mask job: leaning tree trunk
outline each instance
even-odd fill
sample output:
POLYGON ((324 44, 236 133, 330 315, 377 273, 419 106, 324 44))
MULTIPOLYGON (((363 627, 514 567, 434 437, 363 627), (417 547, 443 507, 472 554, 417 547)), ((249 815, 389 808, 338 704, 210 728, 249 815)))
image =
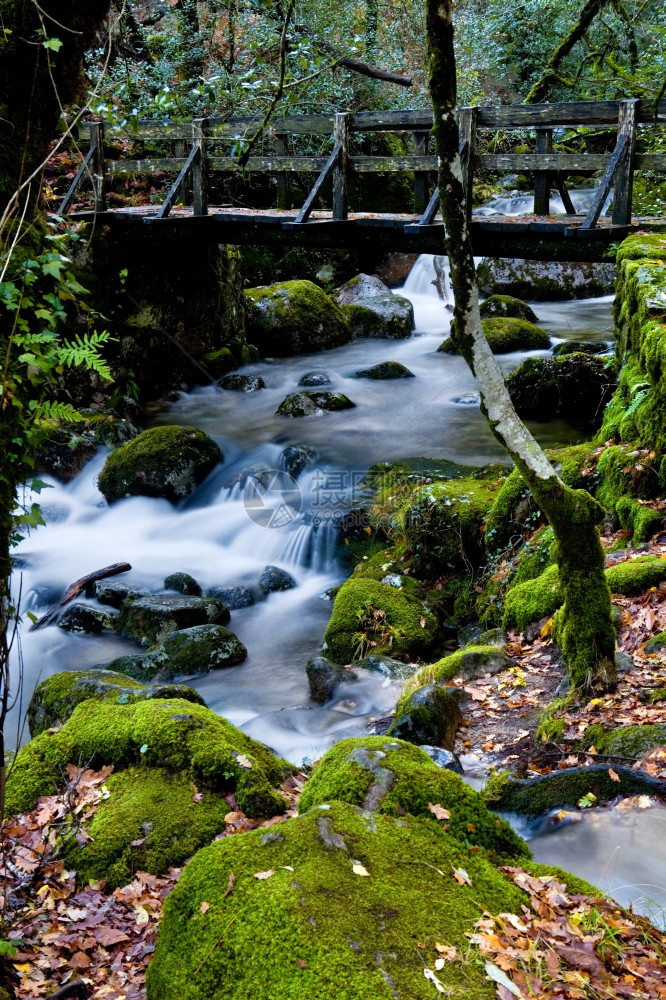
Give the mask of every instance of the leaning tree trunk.
POLYGON ((455 116, 456 80, 451 0, 426 0, 430 87, 434 116, 434 135, 439 164, 439 189, 455 302, 452 334, 458 348, 478 382, 482 408, 492 432, 514 461, 535 500, 548 519, 554 531, 560 584, 565 601, 555 619, 554 636, 570 673, 573 687, 581 689, 607 689, 616 685, 615 636, 612 624, 610 595, 604 572, 604 556, 597 527, 605 515, 601 505, 585 491, 569 489, 560 479, 537 442, 517 416, 501 372, 483 333, 479 308, 479 296, 464 194, 457 121, 455 116))

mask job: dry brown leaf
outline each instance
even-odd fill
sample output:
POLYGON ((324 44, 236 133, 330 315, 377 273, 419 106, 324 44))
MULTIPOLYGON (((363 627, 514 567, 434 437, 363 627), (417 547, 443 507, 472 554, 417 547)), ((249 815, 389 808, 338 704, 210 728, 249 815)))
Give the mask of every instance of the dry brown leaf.
POLYGON ((620 782, 621 780, 619 774, 611 768, 609 768, 608 773, 612 781, 616 782, 620 782))
POLYGON ((438 804, 434 804, 428 801, 428 807, 431 813, 439 820, 446 820, 450 819, 450 811, 438 804))
POLYGON ((352 870, 354 874, 365 877, 370 877, 370 874, 367 870, 361 863, 355 862, 352 866, 352 870))
POLYGON ((254 874, 255 879, 260 880, 265 880, 271 877, 275 873, 273 869, 269 869, 269 870, 257 873, 254 874))
POLYGON ((467 885, 471 886, 472 882, 467 872, 462 868, 456 868, 453 872, 455 878, 457 882, 461 885, 467 884, 467 885))
POLYGON ((206 914, 210 908, 210 903, 206 901, 203 901, 200 906, 200 911, 202 914, 206 914))

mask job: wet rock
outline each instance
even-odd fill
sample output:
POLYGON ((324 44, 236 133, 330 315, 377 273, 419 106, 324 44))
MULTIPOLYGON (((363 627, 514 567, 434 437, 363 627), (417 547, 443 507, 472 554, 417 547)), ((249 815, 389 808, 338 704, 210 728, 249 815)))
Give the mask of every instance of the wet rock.
POLYGON ((239 585, 234 586, 216 587, 210 589, 208 595, 215 598, 220 601, 231 610, 235 610, 250 606, 254 603, 254 596, 249 588, 239 585))
POLYGON ((343 393, 337 393, 322 391, 311 391, 307 392, 290 394, 283 400, 276 412, 277 414, 295 417, 300 417, 318 414, 323 411, 335 411, 352 408, 356 405, 343 393))
POLYGON ((106 669, 94 668, 83 671, 66 671, 55 674, 38 684, 28 705, 27 715, 30 732, 33 738, 44 731, 64 724, 80 702, 90 699, 118 704, 130 704, 138 700, 177 698, 203 705, 204 701, 199 693, 185 685, 167 684, 146 685, 126 675, 106 669))
POLYGON ((308 280, 295 280, 247 290, 245 296, 247 308, 247 338, 256 345, 264 356, 282 357, 337 347, 351 340, 351 334, 344 317, 338 306, 321 288, 308 280))
POLYGON ((114 632, 118 616, 116 612, 83 604, 73 604, 68 606, 61 616, 57 623, 60 628, 66 631, 85 634, 98 634, 114 632))
MULTIPOLYGON (((548 349, 550 345, 550 338, 546 332, 534 324, 525 320, 514 318, 495 317, 482 320, 483 331, 493 354, 501 354, 519 351, 544 350, 548 349)), ((439 350, 444 353, 457 353, 457 349, 453 340, 450 336, 440 345, 439 350)))
POLYGON ((332 698, 338 685, 344 682, 353 681, 358 679, 357 673, 340 666, 323 656, 311 658, 306 667, 311 699, 321 705, 332 698))
POLYGON ((387 361, 378 364, 370 368, 358 370, 352 374, 354 378, 366 378, 376 380, 383 380, 414 377, 413 373, 403 365, 397 362, 391 361, 387 361))
MULTIPOLYGON (((617 672, 620 675, 630 673, 635 669, 635 664, 630 654, 618 650, 615 655, 615 664, 617 672)), ((646 645, 646 652, 647 650, 647 643, 646 645)))
POLYGON ((236 665, 244 661, 247 656, 247 650, 234 633, 228 629, 217 625, 201 625, 171 632, 145 654, 130 654, 116 659, 105 665, 106 669, 120 672, 139 680, 149 682, 168 681, 178 676, 191 676, 236 665))
POLYGON ((357 299, 354 303, 341 307, 344 316, 354 337, 362 337, 396 339, 410 338, 414 325, 413 307, 409 299, 389 293, 389 294, 357 299))
POLYGON ((454 399, 451 401, 459 405, 474 406, 480 406, 480 394, 476 393, 468 393, 461 396, 452 398, 454 399))
POLYGON ((392 680, 404 681, 414 674, 415 668, 410 664, 404 663, 388 656, 382 656, 378 654, 370 654, 354 662, 354 670, 366 670, 378 672, 392 680))
POLYGON ((202 592, 202 588, 192 576, 184 572, 176 572, 166 577, 164 581, 164 588, 168 590, 174 590, 184 595, 191 596, 201 596, 202 592))
POLYGON ((112 580, 102 580, 95 583, 89 596, 94 596, 100 603, 119 608, 128 599, 133 600, 151 595, 147 588, 135 586, 128 581, 112 580))
POLYGON ((477 270, 480 292, 485 296, 497 294, 542 301, 563 300, 594 297, 613 293, 617 271, 614 264, 606 263, 540 261, 498 258, 485 258, 477 270))
POLYGON ((284 449, 280 456, 280 461, 282 466, 287 473, 296 480, 304 470, 313 464, 317 456, 317 449, 311 446, 303 445, 298 446, 291 446, 284 449))
POLYGON ((68 483, 78 475, 84 467, 97 453, 98 445, 95 441, 82 437, 74 437, 67 434, 67 440, 57 441, 45 445, 35 452, 35 471, 41 475, 50 475, 62 482, 68 483))
POLYGON ((259 586, 264 593, 269 593, 277 591, 283 591, 297 587, 296 582, 292 576, 284 570, 275 566, 269 565, 264 568, 259 578, 259 586))
POLYGON ((648 641, 645 646, 645 652, 651 654, 659 652, 666 648, 666 631, 657 634, 648 641))
POLYGON ((445 770, 449 770, 462 775, 464 771, 457 754, 455 752, 439 747, 428 745, 421 745, 420 749, 424 751, 434 762, 439 767, 445 770))
POLYGON ((606 405, 613 394, 617 381, 615 373, 607 367, 605 359, 582 353, 574 353, 552 358, 527 358, 506 378, 507 386, 517 412, 522 418, 546 421, 558 416, 584 422, 600 422, 606 405))
POLYGON ((312 387, 322 386, 331 384, 331 380, 325 372, 310 372, 302 376, 298 383, 299 386, 312 387))
POLYGON ((191 493, 223 457, 218 445, 202 431, 192 427, 162 426, 145 431, 109 455, 98 479, 98 487, 109 503, 134 495, 165 498, 174 503, 191 493))
POLYGON ((117 626, 119 632, 126 637, 131 638, 143 645, 148 645, 174 631, 207 624, 226 624, 230 617, 229 610, 222 602, 210 597, 158 595, 129 601, 121 606, 117 626))
POLYGON ((351 279, 330 294, 340 307, 356 302, 360 299, 393 295, 390 289, 378 276, 361 273, 351 279))
POLYGON ((265 388, 265 383, 262 377, 257 375, 246 375, 234 373, 226 376, 220 382, 221 387, 228 390, 244 392, 250 392, 259 390, 265 388))
POLYGON ((441 686, 432 683, 419 688, 399 704, 395 717, 388 731, 388 735, 419 745, 426 744, 438 745, 452 750, 457 729, 462 722, 462 715, 457 700, 441 686))
POLYGON ((391 290, 404 285, 418 258, 418 254, 398 252, 387 253, 385 258, 376 266, 375 273, 391 290))
POLYGON ((607 353, 609 349, 607 344, 602 341, 585 341, 567 340, 555 345, 552 352, 554 357, 559 357, 574 353, 580 353, 594 355, 607 353))
POLYGON ((519 299, 509 295, 492 295, 480 304, 480 313, 482 318, 501 317, 509 317, 523 319, 533 323, 537 322, 537 316, 533 309, 526 303, 519 299))

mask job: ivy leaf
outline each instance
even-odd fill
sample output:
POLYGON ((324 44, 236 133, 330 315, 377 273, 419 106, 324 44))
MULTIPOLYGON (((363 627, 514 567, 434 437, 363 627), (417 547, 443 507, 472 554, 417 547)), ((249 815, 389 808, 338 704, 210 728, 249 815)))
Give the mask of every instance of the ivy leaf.
POLYGON ((61 48, 63 44, 62 40, 56 37, 52 37, 47 39, 42 43, 44 48, 51 51, 58 52, 61 48))

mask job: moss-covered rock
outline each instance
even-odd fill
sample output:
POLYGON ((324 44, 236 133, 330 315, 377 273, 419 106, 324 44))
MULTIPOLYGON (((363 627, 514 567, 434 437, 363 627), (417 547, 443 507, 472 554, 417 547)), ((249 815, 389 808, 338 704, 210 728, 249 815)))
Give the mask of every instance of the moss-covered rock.
POLYGON ((651 556, 643 556, 638 558, 609 567, 605 571, 611 593, 616 593, 625 596, 633 596, 643 593, 666 579, 666 560, 651 556))
MULTIPOLYGON (((206 707, 180 698, 144 700, 126 704, 88 699, 79 704, 59 731, 42 733, 18 751, 8 783, 6 813, 10 815, 32 808, 39 796, 53 794, 62 781, 67 763, 97 768, 112 765, 117 773, 131 768, 148 771, 159 769, 192 782, 201 789, 221 794, 234 791, 239 807, 250 816, 271 815, 285 811, 285 799, 274 790, 293 769, 264 746, 246 735, 206 707)), ((128 836, 124 846, 129 845, 134 836, 128 836)), ((96 877, 105 877, 103 868, 96 877)), ((98 812, 106 807, 101 803, 98 812)))
POLYGON ((191 575, 184 572, 176 572, 166 577, 164 581, 164 588, 168 590, 174 590, 186 596, 202 596, 202 588, 198 583, 191 575))
POLYGON ((97 581, 90 596, 94 596, 100 603, 109 605, 115 608, 120 608, 124 601, 151 596, 147 588, 134 585, 125 580, 112 579, 97 581))
POLYGON ((359 677, 356 672, 341 666, 321 655, 310 659, 306 665, 306 669, 311 699, 316 702, 322 704, 332 698, 339 684, 355 680, 359 677))
MULTIPOLYGON (((602 732, 595 732, 592 741, 598 752, 612 756, 634 761, 640 759, 653 748, 666 745, 666 724, 626 726, 602 732)), ((588 727, 584 735, 584 740, 590 745, 588 734, 591 735, 588 727)))
POLYGON ((331 298, 340 306, 348 305, 358 300, 378 296, 392 296, 391 290, 378 276, 361 273, 353 277, 331 293, 331 298))
POLYGON ((533 323, 537 323, 537 315, 529 305, 520 299, 509 295, 494 294, 483 301, 480 306, 481 318, 504 317, 519 318, 533 323))
POLYGON ((665 510, 655 509, 645 502, 642 503, 626 495, 618 500, 614 508, 623 529, 632 532, 632 541, 635 546, 648 541, 664 527, 665 510))
POLYGON ((58 620, 58 627, 66 631, 83 634, 99 634, 111 632, 115 630, 118 615, 116 611, 112 611, 81 603, 74 603, 67 607, 58 620))
POLYGON ((336 596, 329 624, 325 634, 324 648, 326 655, 338 663, 345 664, 363 657, 370 649, 373 653, 414 657, 427 653, 434 643, 437 631, 437 618, 421 600, 390 585, 370 579, 351 578, 341 587, 336 596))
POLYGON ((409 742, 389 737, 376 736, 343 740, 328 751, 313 771, 299 800, 299 808, 302 814, 331 801, 343 801, 370 811, 395 816, 409 814, 436 823, 428 803, 438 804, 451 813, 446 828, 449 836, 487 850, 498 856, 530 856, 527 846, 508 824, 488 811, 479 795, 463 782, 453 771, 440 768, 423 750, 409 742))
POLYGON ((403 697, 398 704, 399 712, 404 701, 421 685, 439 684, 444 686, 457 677, 462 677, 467 680, 471 680, 498 673, 513 666, 514 662, 499 646, 487 645, 471 646, 448 655, 433 663, 421 667, 405 686, 403 697))
POLYGON ((424 744, 440 746, 453 751, 457 729, 463 721, 457 698, 450 692, 435 684, 420 686, 399 701, 394 718, 388 730, 388 735, 420 746, 424 744))
POLYGON ((174 503, 191 493, 223 457, 218 445, 202 431, 191 427, 163 426, 147 430, 109 455, 98 479, 98 487, 109 503, 134 495, 166 498, 174 503))
POLYGON ((326 391, 306 391, 302 392, 289 394, 280 404, 276 412, 277 414, 294 417, 301 417, 319 414, 324 411, 332 412, 352 408, 356 405, 344 394, 326 391))
POLYGON ((177 698, 202 705, 206 704, 200 694, 193 689, 181 684, 160 684, 148 686, 126 675, 110 670, 95 668, 81 671, 65 671, 51 676, 37 685, 27 709, 27 716, 30 732, 33 737, 50 728, 63 725, 80 702, 90 699, 118 704, 131 704, 136 701, 153 699, 177 698))
POLYGON ((117 628, 119 632, 143 645, 151 645, 172 632, 208 624, 226 624, 230 617, 228 608, 221 602, 211 597, 178 596, 165 594, 126 601, 121 607, 117 623, 117 628))
POLYGON ((666 647, 666 631, 662 631, 651 638, 645 645, 645 652, 649 654, 660 652, 666 647))
POLYGON ((559 387, 552 358, 527 358, 512 372, 506 378, 507 387, 516 411, 521 418, 530 420, 545 421, 555 418, 559 409, 559 387))
POLYGON ((247 326, 247 338, 258 347, 262 355, 280 357, 323 350, 339 346, 349 341, 352 335, 341 310, 324 291, 312 282, 305 280, 295 280, 246 290, 247 326))
POLYGON ((221 380, 220 385, 223 389, 241 392, 252 392, 265 388, 265 383, 262 377, 257 375, 239 374, 235 373, 226 376, 221 380))
POLYGON ((603 359, 582 353, 571 353, 562 357, 548 358, 528 358, 507 377, 507 385, 517 412, 523 418, 544 421, 559 416, 580 423, 601 423, 605 407, 613 392, 616 384, 614 371, 603 359))
POLYGON ((375 380, 387 380, 401 378, 411 378, 415 375, 401 363, 393 361, 385 361, 371 367, 372 368, 356 370, 353 374, 353 378, 365 378, 375 380))
MULTIPOLYGON (((437 956, 435 941, 456 947, 462 955, 481 909, 519 913, 525 896, 480 854, 473 854, 433 823, 409 817, 369 816, 342 801, 325 808, 315 808, 269 832, 259 830, 215 843, 195 855, 166 902, 156 951, 147 973, 147 1000, 247 1000, 299 1000, 307 996, 322 1000, 393 1000, 397 996, 424 997, 424 963, 432 968, 437 956), (450 873, 462 866, 473 885, 459 885, 450 873), (361 864, 370 877, 358 877, 352 865, 361 864), (232 870, 235 877, 233 893, 226 892, 232 870), (424 945, 423 953, 415 948, 415 940, 424 945), (266 871, 270 878, 255 878, 266 871)), ((436 974, 446 990, 463 991, 468 1000, 494 1000, 496 985, 486 978, 483 964, 450 962, 436 974)))
POLYGON ((560 357, 575 353, 581 353, 594 355, 607 353, 609 349, 607 345, 604 341, 591 341, 565 340, 555 345, 552 352, 554 357, 560 357))
POLYGON ((107 669, 120 671, 141 681, 168 681, 177 676, 190 676, 240 664, 247 658, 247 649, 232 631, 219 625, 206 624, 173 631, 162 636, 161 640, 145 654, 131 654, 115 659, 106 665, 107 669))
MULTIPOLYGON (((550 339, 547 333, 539 327, 528 321, 516 318, 504 318, 497 316, 492 318, 481 320, 484 333, 491 349, 494 354, 503 354, 517 351, 546 350, 550 347, 550 339)), ((443 342, 439 350, 445 353, 457 353, 454 336, 443 342)))
POLYGON ((395 339, 404 339, 410 337, 414 326, 413 306, 407 298, 392 294, 360 298, 349 304, 342 306, 342 312, 354 338, 362 337, 395 339))

